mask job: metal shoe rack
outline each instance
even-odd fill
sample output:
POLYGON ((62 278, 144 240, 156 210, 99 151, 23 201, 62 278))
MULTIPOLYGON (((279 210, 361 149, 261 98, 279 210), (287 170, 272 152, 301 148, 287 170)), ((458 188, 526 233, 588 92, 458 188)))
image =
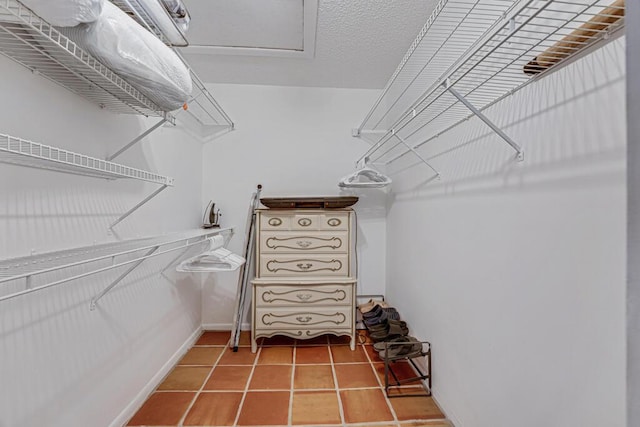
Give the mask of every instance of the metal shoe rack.
POLYGON ((401 354, 396 356, 384 357, 384 361, 385 393, 388 398, 399 397, 432 396, 431 359, 431 345, 428 341, 416 342, 411 343, 403 342, 385 342, 385 352, 389 354, 389 350, 398 347, 416 345, 420 344, 420 351, 412 352, 408 354, 401 354), (426 393, 405 393, 397 394, 389 393, 391 389, 407 384, 410 384, 419 381, 426 381, 426 393), (413 368, 418 376, 407 378, 399 379, 393 369, 393 364, 401 360, 406 360, 413 368), (426 361, 426 367, 420 367, 413 359, 422 358, 426 361))
POLYGON ((410 153, 415 155, 439 176, 438 172, 417 150, 464 121, 474 116, 478 117, 515 151, 516 160, 524 160, 524 153, 521 146, 484 114, 484 110, 532 82, 546 75, 594 46, 611 39, 624 28, 624 0, 466 0, 441 0, 394 73, 380 96, 353 135, 367 139, 373 145, 358 161, 368 160, 380 164, 390 164, 410 153))

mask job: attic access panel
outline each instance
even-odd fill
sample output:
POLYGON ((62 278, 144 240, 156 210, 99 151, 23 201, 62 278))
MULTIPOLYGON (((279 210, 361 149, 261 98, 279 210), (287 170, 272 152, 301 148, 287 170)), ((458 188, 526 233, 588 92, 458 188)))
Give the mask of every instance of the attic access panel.
POLYGON ((314 55, 318 0, 185 0, 185 4, 191 12, 192 19, 188 35, 189 47, 184 49, 184 53, 262 56, 285 56, 314 55))
POLYGON ((303 50, 303 0, 191 0, 186 3, 194 18, 188 34, 190 45, 195 46, 208 46, 254 48, 298 50, 303 50))

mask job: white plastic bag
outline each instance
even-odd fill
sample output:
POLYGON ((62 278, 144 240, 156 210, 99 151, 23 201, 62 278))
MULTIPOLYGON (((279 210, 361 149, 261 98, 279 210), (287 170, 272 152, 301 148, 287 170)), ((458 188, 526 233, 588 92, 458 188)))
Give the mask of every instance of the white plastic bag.
POLYGON ((105 0, 19 0, 26 6, 39 16, 52 25, 66 27, 72 27, 82 23, 87 23, 95 21, 100 15, 104 7, 105 0))
POLYGON ((106 2, 101 16, 93 23, 80 25, 76 27, 64 29, 64 33, 86 51, 129 82, 152 101, 165 111, 171 111, 179 108, 189 99, 192 89, 192 83, 190 73, 180 58, 154 35, 145 29, 110 2, 106 2))

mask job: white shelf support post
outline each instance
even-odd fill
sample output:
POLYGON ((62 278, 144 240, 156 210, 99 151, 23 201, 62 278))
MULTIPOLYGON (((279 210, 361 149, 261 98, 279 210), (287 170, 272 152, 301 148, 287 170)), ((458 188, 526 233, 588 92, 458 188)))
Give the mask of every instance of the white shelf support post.
POLYGON ((488 126, 505 141, 517 152, 516 157, 518 161, 524 161, 524 153, 521 147, 507 135, 496 125, 472 104, 461 94, 453 88, 448 78, 442 85, 450 93, 471 111, 476 116, 488 126))
POLYGON ((437 179, 441 178, 440 174, 427 160, 418 153, 416 149, 409 144, 393 130, 391 132, 392 136, 396 138, 415 155, 426 165, 435 173, 437 179))
POLYGON ((155 246, 145 253, 144 257, 136 262, 131 266, 101 292, 97 296, 93 297, 90 303, 90 309, 91 311, 95 310, 98 301, 114 287, 119 283, 129 274, 134 270, 141 264, 143 263, 145 259, 154 253, 158 250, 160 246, 155 246))
POLYGON ((157 195, 169 186, 169 184, 164 184, 150 195, 140 202, 133 207, 121 216, 109 226, 109 231, 113 231, 113 227, 114 227, 130 215, 157 195))
POLYGON ((111 161, 140 141, 164 124, 171 121, 169 117, 165 116, 161 120, 124 146, 115 153, 111 155, 106 158, 107 161, 111 161))

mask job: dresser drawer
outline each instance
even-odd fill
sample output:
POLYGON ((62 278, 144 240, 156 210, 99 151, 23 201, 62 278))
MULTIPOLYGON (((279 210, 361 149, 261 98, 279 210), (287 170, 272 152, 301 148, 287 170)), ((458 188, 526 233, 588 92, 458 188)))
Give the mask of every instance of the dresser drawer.
POLYGON ((286 233, 274 231, 263 231, 260 236, 260 250, 262 254, 273 253, 297 253, 314 252, 337 253, 347 253, 349 249, 349 236, 347 231, 323 232, 318 232, 300 233, 292 232, 286 233))
POLYGON ((315 277, 324 276, 349 276, 349 258, 348 254, 319 254, 307 256, 303 256, 303 254, 289 255, 271 254, 262 254, 260 257, 259 270, 258 272, 260 277, 311 276, 315 277))
POLYGON ((337 212, 300 214, 293 215, 290 222, 292 230, 300 231, 301 230, 349 230, 349 213, 347 212, 335 211, 337 212))
POLYGON ((265 212, 261 212, 259 216, 260 220, 260 228, 263 230, 289 230, 291 221, 291 215, 288 215, 280 213, 265 212))
POLYGON ((346 212, 329 212, 322 215, 320 222, 320 230, 349 230, 349 214, 346 212))
POLYGON ((317 329, 321 329, 352 328, 352 323, 353 315, 351 307, 345 306, 344 307, 314 308, 256 308, 255 329, 290 329, 294 328, 317 329))
POLYGON ((259 211, 261 230, 303 231, 318 230, 349 230, 349 212, 336 210, 337 211, 325 211, 321 212, 315 211, 306 211, 259 211))
POLYGON ((353 285, 333 284, 324 284, 322 285, 293 285, 289 286, 273 285, 263 286, 255 285, 255 289, 256 307, 261 308, 265 307, 286 306, 294 305, 298 307, 325 305, 335 306, 338 305, 346 305, 351 306, 352 302, 353 285))

